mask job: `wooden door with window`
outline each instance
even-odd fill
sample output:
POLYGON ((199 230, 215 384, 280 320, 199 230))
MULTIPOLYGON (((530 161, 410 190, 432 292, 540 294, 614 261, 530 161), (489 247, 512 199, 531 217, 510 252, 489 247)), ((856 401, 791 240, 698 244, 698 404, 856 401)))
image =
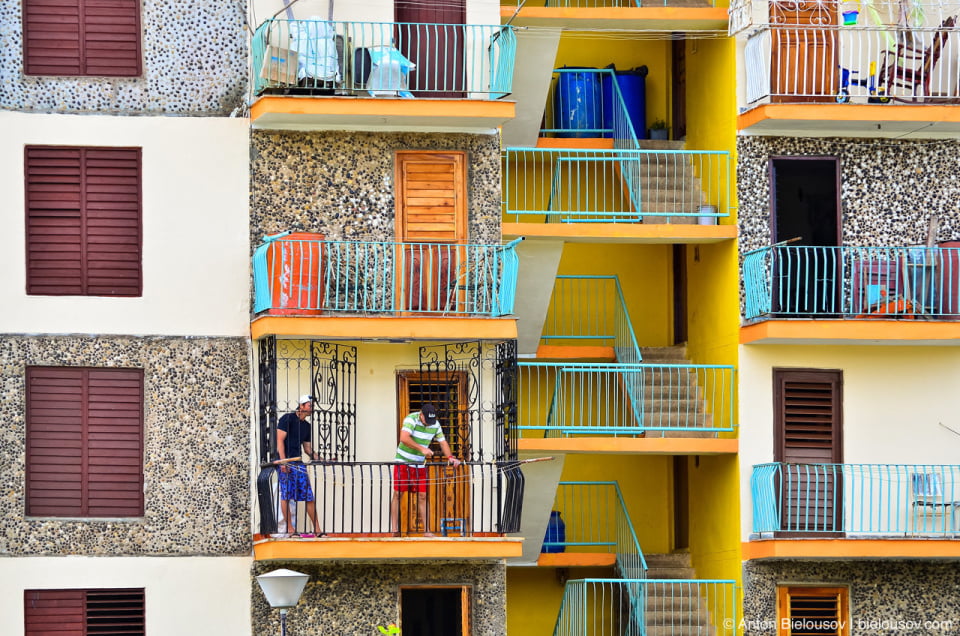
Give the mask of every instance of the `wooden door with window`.
POLYGON ((457 285, 461 258, 460 247, 467 240, 466 175, 466 158, 463 152, 399 151, 396 156, 397 187, 396 234, 398 241, 406 244, 398 253, 398 268, 397 309, 404 312, 443 313, 456 304, 457 285))
POLYGON ((776 0, 770 3, 771 40, 771 85, 773 102, 822 102, 826 98, 833 99, 838 89, 837 69, 838 59, 838 33, 834 27, 837 23, 837 0, 776 0))
MULTIPOLYGON (((453 370, 425 373, 414 371, 398 372, 398 413, 397 436, 398 441, 403 418, 408 414, 419 411, 424 404, 434 404, 442 430, 453 455, 464 462, 469 458, 469 426, 467 402, 468 384, 467 372, 453 370)), ((471 526, 470 511, 471 507, 470 468, 465 465, 454 468, 444 461, 439 444, 435 441, 430 447, 434 452, 435 459, 427 462, 428 487, 427 492, 429 531, 439 535, 442 530, 442 520, 462 520, 462 527, 452 532, 453 537, 468 534, 471 526)), ((400 507, 400 531, 404 534, 425 532, 423 520, 419 519, 416 498, 409 493, 402 493, 400 507)))
POLYGON ((416 65, 409 78, 409 88, 415 97, 450 98, 461 98, 465 96, 466 71, 464 58, 466 10, 466 0, 446 0, 442 2, 426 3, 419 0, 397 0, 395 4, 395 20, 397 24, 395 36, 396 46, 405 57, 416 65))
POLYGON ((841 533, 843 529, 843 475, 838 465, 842 463, 842 438, 841 406, 842 372, 830 370, 774 369, 775 461, 783 464, 776 489, 778 493, 781 523, 780 527, 784 534, 808 536, 841 533))

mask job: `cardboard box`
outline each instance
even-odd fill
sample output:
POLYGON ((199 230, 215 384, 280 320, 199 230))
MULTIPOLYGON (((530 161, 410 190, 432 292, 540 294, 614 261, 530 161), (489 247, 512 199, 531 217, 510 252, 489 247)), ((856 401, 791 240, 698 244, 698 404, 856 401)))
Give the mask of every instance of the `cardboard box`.
POLYGON ((296 51, 271 45, 266 47, 263 63, 260 72, 260 78, 275 84, 297 85, 298 56, 296 51))

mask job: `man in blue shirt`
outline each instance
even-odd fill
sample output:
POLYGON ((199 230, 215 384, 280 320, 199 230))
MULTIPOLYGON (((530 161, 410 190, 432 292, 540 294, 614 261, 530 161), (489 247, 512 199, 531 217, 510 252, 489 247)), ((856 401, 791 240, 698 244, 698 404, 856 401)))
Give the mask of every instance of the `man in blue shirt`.
MULTIPOLYGON (((277 449, 280 460, 301 456, 301 451, 312 459, 317 459, 317 453, 313 451, 311 440, 311 423, 306 420, 312 412, 312 395, 301 395, 296 412, 288 413, 279 419, 277 426, 277 449)), ((281 464, 279 479, 281 506, 281 512, 286 525, 288 534, 297 534, 296 529, 291 522, 290 500, 297 502, 302 501, 306 502, 306 511, 312 522, 315 533, 320 533, 316 510, 315 499, 307 473, 306 466, 297 464, 281 464)))

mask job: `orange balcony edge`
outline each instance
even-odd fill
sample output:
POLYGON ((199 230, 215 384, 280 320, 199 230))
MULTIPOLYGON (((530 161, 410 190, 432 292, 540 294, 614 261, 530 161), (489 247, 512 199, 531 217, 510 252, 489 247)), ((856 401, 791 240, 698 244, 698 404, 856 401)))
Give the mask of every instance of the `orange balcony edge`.
POLYGON ((615 565, 617 555, 608 553, 541 553, 536 564, 543 567, 605 567, 615 565))
POLYGON ((794 559, 799 558, 814 559, 887 558, 960 558, 960 540, 943 539, 774 539, 742 542, 742 560, 779 559, 794 559))
POLYGON ((252 123, 268 115, 279 114, 289 116, 318 117, 327 118, 343 116, 353 119, 369 119, 374 123, 388 117, 477 119, 502 122, 514 118, 516 108, 515 102, 502 100, 456 99, 406 99, 394 98, 388 99, 349 97, 311 97, 261 96, 251 105, 250 116, 252 123))
POLYGON ((602 453, 615 454, 625 454, 632 453, 662 455, 703 455, 734 454, 738 453, 738 440, 734 438, 669 438, 578 437, 574 438, 522 438, 518 440, 518 450, 522 452, 602 453))
POLYGON ((527 240, 544 239, 560 239, 570 242, 629 242, 658 244, 681 243, 713 243, 735 239, 737 235, 737 227, 731 224, 717 225, 670 224, 586 223, 515 223, 503 222, 501 234, 505 237, 515 237, 524 236, 527 240))
POLYGON ((746 130, 767 120, 820 122, 824 121, 881 123, 886 122, 960 122, 960 107, 945 105, 847 104, 763 104, 737 116, 737 126, 739 130, 746 130))
POLYGON ((536 354, 536 360, 541 361, 566 361, 570 360, 604 362, 615 362, 616 356, 614 348, 605 346, 579 346, 539 345, 536 354))
POLYGON ((895 320, 769 320, 741 327, 739 337, 740 344, 841 344, 900 343, 908 345, 937 344, 942 345, 954 344, 960 346, 960 322, 951 321, 895 320))
POLYGON ((522 556, 522 538, 394 538, 381 538, 265 539, 254 543, 254 561, 315 559, 378 560, 411 559, 495 560, 522 556))
POLYGON ((664 6, 640 7, 523 7, 518 11, 518 5, 508 6, 502 5, 500 13, 502 19, 513 19, 518 24, 548 24, 552 22, 581 23, 588 25, 602 25, 615 26, 619 23, 636 22, 652 23, 661 22, 676 26, 683 25, 695 28, 700 24, 702 29, 711 26, 715 28, 726 27, 728 16, 727 7, 668 7, 664 6))
POLYGON ((321 316, 301 317, 260 316, 251 323, 251 338, 256 340, 269 335, 297 337, 323 337, 347 339, 392 338, 401 339, 457 339, 461 338, 484 339, 515 339, 517 335, 516 318, 456 318, 434 317, 334 317, 321 316))

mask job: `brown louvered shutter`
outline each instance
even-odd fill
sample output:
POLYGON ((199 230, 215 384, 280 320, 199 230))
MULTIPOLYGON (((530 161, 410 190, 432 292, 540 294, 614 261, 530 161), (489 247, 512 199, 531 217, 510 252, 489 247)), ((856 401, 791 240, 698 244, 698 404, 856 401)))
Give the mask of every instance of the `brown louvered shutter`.
POLYGON ((29 146, 25 149, 27 294, 43 295, 140 296, 142 291, 141 151, 137 148, 76 148, 29 146))
POLYGON ((782 636, 848 636, 851 632, 849 610, 849 589, 844 587, 829 587, 779 586, 778 591, 778 626, 777 635, 782 636))
POLYGON ((781 523, 783 531, 808 533, 813 532, 830 533, 842 531, 842 474, 837 464, 842 463, 841 390, 842 377, 840 371, 800 370, 774 370, 775 400, 775 460, 783 463, 780 478, 781 523))
POLYGON ((402 242, 438 242, 451 243, 464 242, 467 237, 465 155, 461 152, 442 153, 422 152, 397 152, 397 235, 402 242))
POLYGON ((29 367, 27 371, 27 514, 33 516, 90 517, 120 517, 143 516, 142 486, 143 375, 140 369, 100 369, 53 367, 29 367))
POLYGON ((24 590, 24 599, 25 636, 86 636, 85 629, 84 590, 24 590))
POLYGON ((91 76, 130 77, 140 75, 141 50, 139 0, 23 0, 24 42, 24 72, 29 75, 91 76))
POLYGON ((145 634, 145 592, 143 588, 128 589, 66 590, 25 590, 24 598, 25 636, 85 636, 110 635, 139 636, 145 634))

